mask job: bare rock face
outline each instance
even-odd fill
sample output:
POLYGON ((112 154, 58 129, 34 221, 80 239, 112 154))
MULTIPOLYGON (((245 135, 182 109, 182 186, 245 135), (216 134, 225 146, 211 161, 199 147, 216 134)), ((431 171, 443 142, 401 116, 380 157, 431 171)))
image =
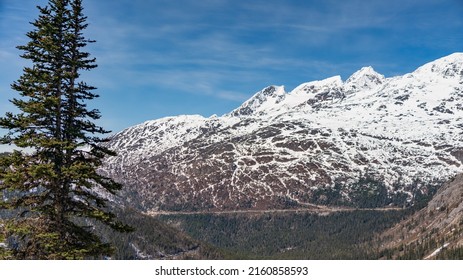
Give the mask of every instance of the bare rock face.
MULTIPOLYGON (((463 175, 460 174, 443 186, 428 204, 421 215, 427 215, 433 218, 429 225, 429 229, 440 230, 438 231, 446 230, 450 232, 457 227, 459 228, 463 222, 463 175)), ((463 246, 463 242, 459 245, 463 246)))
POLYGON ((457 53, 422 66, 412 73, 388 79, 368 67, 357 72, 344 83, 339 76, 303 84, 287 94, 282 87, 271 86, 257 93, 242 105, 230 113, 220 117, 180 116, 154 120, 127 129, 113 136, 108 144, 118 155, 107 160, 102 171, 127 186, 122 199, 145 211, 180 210, 258 209, 295 207, 313 204, 341 204, 370 207, 393 205, 403 206, 413 204, 416 197, 429 191, 429 186, 448 179, 463 170, 463 55, 457 53))

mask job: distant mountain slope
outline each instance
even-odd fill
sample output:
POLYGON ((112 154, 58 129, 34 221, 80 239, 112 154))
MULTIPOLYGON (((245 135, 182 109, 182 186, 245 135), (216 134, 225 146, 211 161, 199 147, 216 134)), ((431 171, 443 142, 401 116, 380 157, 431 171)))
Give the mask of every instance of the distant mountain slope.
POLYGON ((170 117, 147 122, 127 129, 113 136, 107 146, 117 152, 118 156, 108 159, 102 171, 126 185, 124 200, 145 211, 170 210, 273 208, 303 206, 308 203, 325 204, 342 204, 371 207, 393 204, 402 206, 413 204, 417 198, 430 191, 430 186, 446 180, 463 170, 463 53, 456 53, 427 64, 406 75, 386 78, 369 67, 362 68, 343 82, 339 76, 303 84, 287 93, 282 86, 270 86, 257 93, 235 110, 221 117, 184 116, 170 117))
POLYGON ((442 257, 447 258, 463 258, 463 173, 453 179, 442 186, 427 206, 405 220, 401 222, 381 235, 380 240, 381 247, 384 257, 393 258, 429 259, 442 257))

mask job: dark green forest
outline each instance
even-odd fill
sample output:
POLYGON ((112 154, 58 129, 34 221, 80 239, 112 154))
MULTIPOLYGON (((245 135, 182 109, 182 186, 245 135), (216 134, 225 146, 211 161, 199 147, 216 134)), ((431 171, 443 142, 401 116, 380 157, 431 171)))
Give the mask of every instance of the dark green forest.
POLYGON ((405 217, 408 211, 381 211, 360 210, 349 212, 339 212, 323 216, 311 213, 297 213, 259 214, 251 215, 245 214, 223 215, 204 214, 198 215, 172 215, 160 217, 165 223, 175 224, 186 233, 197 239, 204 240, 223 251, 225 258, 238 259, 375 259, 379 257, 378 250, 370 245, 375 235, 396 223, 405 217))
POLYGON ((132 209, 124 208, 125 209, 114 210, 120 220, 134 228, 134 232, 124 233, 116 232, 105 226, 99 223, 92 224, 95 228, 95 232, 107 242, 110 242, 115 248, 114 253, 110 258, 115 259, 127 260, 136 259, 223 259, 222 253, 217 249, 204 242, 196 240, 184 233, 170 226, 155 218, 143 214, 132 209))

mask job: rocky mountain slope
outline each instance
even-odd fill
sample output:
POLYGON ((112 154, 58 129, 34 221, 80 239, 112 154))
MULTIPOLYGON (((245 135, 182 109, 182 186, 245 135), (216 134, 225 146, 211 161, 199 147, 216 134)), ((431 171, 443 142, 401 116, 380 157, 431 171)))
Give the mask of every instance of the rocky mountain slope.
POLYGON ((312 204, 342 204, 373 207, 393 204, 402 206, 413 204, 416 198, 430 191, 430 186, 446 180, 457 173, 463 171, 463 53, 456 53, 424 65, 413 72, 402 76, 386 78, 369 67, 363 68, 344 81, 338 76, 319 81, 304 83, 288 93, 282 86, 270 86, 257 93, 235 110, 221 117, 179 116, 149 121, 127 129, 113 136, 107 145, 119 154, 107 160, 102 171, 126 185, 123 200, 145 211, 172 210, 278 208, 304 206, 312 204))
MULTIPOLYGON (((460 174, 442 186, 427 206, 385 232, 379 238, 382 249, 387 251, 387 257, 392 258, 433 259, 444 253, 450 253, 444 251, 452 251, 455 253, 463 254, 463 174, 460 174)), ((452 258, 450 254, 444 258, 452 258)))

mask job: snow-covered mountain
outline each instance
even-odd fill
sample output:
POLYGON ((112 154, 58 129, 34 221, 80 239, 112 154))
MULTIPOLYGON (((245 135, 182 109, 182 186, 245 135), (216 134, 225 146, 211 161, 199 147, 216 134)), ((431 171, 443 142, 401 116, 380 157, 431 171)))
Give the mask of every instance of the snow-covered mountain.
POLYGON ((431 184, 445 180, 463 170, 463 53, 456 53, 426 64, 408 75, 386 78, 369 67, 363 68, 344 81, 338 76, 302 84, 288 93, 283 86, 270 86, 257 93, 235 110, 221 117, 179 116, 149 121, 127 129, 113 136, 107 145, 119 154, 107 160, 103 171, 126 185, 124 198, 144 210, 240 209, 245 208, 276 208, 318 204, 359 204, 373 206, 412 203, 417 194, 426 192, 431 184))

